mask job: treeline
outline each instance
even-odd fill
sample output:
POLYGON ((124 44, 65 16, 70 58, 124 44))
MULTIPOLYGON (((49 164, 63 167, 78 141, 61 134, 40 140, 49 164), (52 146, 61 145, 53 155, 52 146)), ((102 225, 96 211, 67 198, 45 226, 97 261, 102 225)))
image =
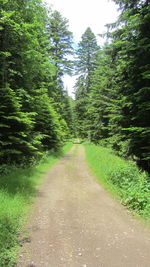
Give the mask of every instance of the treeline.
POLYGON ((77 48, 75 62, 70 61, 68 55, 73 55, 73 36, 68 27, 68 21, 59 12, 49 9, 39 0, 16 0, 12 1, 6 0, 1 0, 0 31, 0 63, 0 153, 1 163, 8 163, 26 161, 41 157, 45 151, 60 148, 66 139, 75 134, 75 118, 76 116, 78 135, 83 138, 88 137, 90 141, 110 146, 125 157, 134 159, 143 168, 149 171, 150 163, 150 104, 149 82, 150 76, 150 49, 149 45, 150 37, 150 9, 148 0, 113 0, 120 8, 120 16, 116 23, 107 25, 107 34, 108 40, 102 48, 99 47, 95 36, 90 28, 85 31, 77 48), (75 117, 73 113, 73 102, 64 88, 62 78, 65 73, 71 74, 74 66, 78 77, 75 89, 76 98, 75 117))
POLYGON ((0 20, 0 45, 1 49, 0 54, 0 127, 0 153, 1 163, 19 163, 23 161, 30 162, 32 159, 41 157, 44 151, 59 149, 67 138, 73 134, 73 115, 71 107, 72 105, 71 100, 63 86, 62 77, 65 73, 71 73, 72 69, 72 64, 66 57, 73 53, 72 42, 72 34, 68 29, 68 22, 59 12, 51 10, 44 6, 41 0, 15 0, 11 1, 7 0, 1 0, 0 11, 1 11, 0 20))
POLYGON ((108 40, 102 49, 98 47, 96 39, 90 28, 87 29, 83 35, 77 49, 76 70, 79 75, 76 84, 76 113, 78 124, 78 133, 80 137, 87 138, 96 144, 100 143, 104 145, 109 146, 116 150, 119 155, 136 160, 139 166, 146 170, 150 171, 150 92, 150 85, 149 81, 150 77, 150 6, 147 0, 114 0, 115 3, 119 5, 120 15, 116 23, 107 25, 108 30, 107 33, 108 40))

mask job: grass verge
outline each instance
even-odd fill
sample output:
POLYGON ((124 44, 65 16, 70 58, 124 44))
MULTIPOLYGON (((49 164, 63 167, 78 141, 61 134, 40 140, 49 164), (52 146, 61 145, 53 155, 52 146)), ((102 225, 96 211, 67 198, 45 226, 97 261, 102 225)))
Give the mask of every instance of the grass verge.
POLYGON ((5 174, 1 175, 0 182, 0 245, 0 266, 5 266, 10 267, 15 266, 15 261, 19 245, 19 232, 20 232, 31 203, 32 198, 36 196, 36 189, 39 184, 49 168, 64 154, 68 152, 72 145, 69 141, 62 149, 61 153, 51 153, 50 155, 46 155, 37 165, 30 167, 21 166, 23 167, 4 166, 6 167, 5 174))
POLYGON ((150 178, 147 173, 143 172, 138 168, 134 162, 130 162, 123 159, 113 154, 113 151, 109 149, 89 143, 84 143, 88 163, 90 167, 100 183, 116 197, 120 199, 123 205, 127 206, 131 210, 135 211, 136 213, 141 215, 146 219, 150 219, 150 178))

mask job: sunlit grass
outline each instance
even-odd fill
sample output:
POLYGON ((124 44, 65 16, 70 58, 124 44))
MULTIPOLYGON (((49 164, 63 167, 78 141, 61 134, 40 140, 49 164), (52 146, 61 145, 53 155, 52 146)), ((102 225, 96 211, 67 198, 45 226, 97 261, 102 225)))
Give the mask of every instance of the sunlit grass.
POLYGON ((19 245, 19 232, 20 232, 24 222, 31 203, 32 198, 36 196, 37 188, 40 183, 45 175, 48 169, 64 154, 71 148, 72 144, 73 143, 69 142, 64 147, 60 153, 54 153, 47 155, 37 164, 31 167, 24 166, 20 167, 5 166, 7 169, 5 174, 1 175, 0 182, 0 266, 14 266, 16 256, 19 245))
POLYGON ((89 143, 84 143, 88 163, 92 171, 95 175, 100 183, 116 197, 117 197, 121 200, 122 204, 126 205, 130 209, 141 215, 146 218, 150 218, 150 178, 147 173, 140 171, 134 162, 124 160, 124 159, 114 155, 113 151, 109 149, 89 143))
POLYGON ((94 173, 101 182, 102 183, 107 184, 108 182, 108 173, 109 173, 115 168, 121 168, 126 166, 126 162, 121 158, 117 156, 114 155, 110 149, 102 147, 103 146, 97 146, 90 143, 85 143, 84 145, 85 147, 87 158, 89 165, 94 173))

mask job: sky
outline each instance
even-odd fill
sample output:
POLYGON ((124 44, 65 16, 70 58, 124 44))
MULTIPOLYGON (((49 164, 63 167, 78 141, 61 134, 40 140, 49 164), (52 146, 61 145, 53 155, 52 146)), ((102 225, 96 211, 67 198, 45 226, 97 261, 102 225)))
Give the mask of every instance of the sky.
MULTIPOLYGON (((97 38, 97 41, 99 45, 103 45, 104 41, 105 40, 98 36, 98 34, 106 33, 106 29, 105 25, 116 21, 118 16, 117 7, 111 0, 44 0, 47 4, 51 6, 53 10, 56 10, 60 12, 62 16, 68 19, 69 23, 69 29, 72 33, 73 31, 75 45, 76 44, 81 40, 82 35, 89 26, 97 38)), ((65 75, 63 80, 64 82, 64 86, 68 89, 68 93, 72 96, 73 88, 75 81, 76 78, 65 75)))

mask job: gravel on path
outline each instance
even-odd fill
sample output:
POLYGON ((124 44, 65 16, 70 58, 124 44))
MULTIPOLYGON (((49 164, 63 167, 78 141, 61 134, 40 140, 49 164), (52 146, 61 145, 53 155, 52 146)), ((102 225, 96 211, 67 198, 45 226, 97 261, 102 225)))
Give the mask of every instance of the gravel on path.
POLYGON ((25 242, 22 247, 18 259, 17 266, 22 267, 110 267, 150 267, 150 231, 133 218, 128 211, 109 195, 98 183, 88 168, 85 157, 84 146, 77 144, 73 146, 70 152, 51 168, 39 190, 38 195, 35 201, 33 210, 26 227, 29 234, 28 242, 25 242))

